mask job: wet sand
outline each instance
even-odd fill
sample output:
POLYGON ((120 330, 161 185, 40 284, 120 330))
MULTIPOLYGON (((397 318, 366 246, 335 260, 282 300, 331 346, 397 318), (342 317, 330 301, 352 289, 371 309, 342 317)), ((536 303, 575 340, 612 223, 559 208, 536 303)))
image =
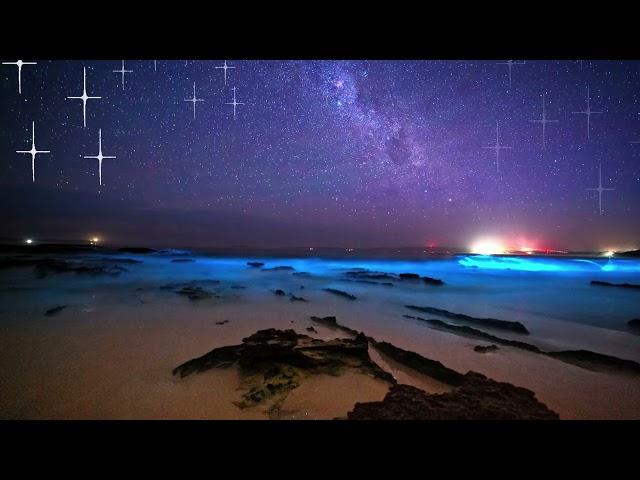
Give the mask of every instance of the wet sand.
MULTIPOLYGON (((193 301, 157 287, 168 281, 162 273, 149 277, 146 265, 126 278, 89 280, 60 276, 35 281, 29 271, 0 272, 2 307, 0 315, 0 419, 265 419, 270 417, 261 407, 239 408, 233 402, 239 399, 240 376, 236 368, 212 370, 183 379, 172 376, 171 370, 179 364, 221 346, 236 344, 257 330, 267 328, 288 328, 324 340, 345 336, 343 332, 313 323, 308 317, 334 315, 344 325, 438 361, 463 373, 472 370, 531 390, 563 419, 640 419, 640 379, 627 375, 592 371, 508 346, 487 354, 474 353, 473 346, 487 343, 432 329, 422 322, 402 317, 405 304, 433 305, 459 312, 463 308, 437 299, 443 292, 412 284, 387 287, 346 282, 324 276, 309 278, 292 276, 290 272, 264 272, 245 269, 232 279, 213 273, 212 278, 222 277, 220 285, 213 287, 222 297, 193 301), (271 293, 276 287, 306 298, 310 302, 292 302, 271 293), (351 292, 359 298, 352 302, 321 290, 328 286, 351 292), (54 316, 43 316, 44 311, 62 303, 69 306, 54 316), (318 334, 306 331, 312 325, 318 334), (239 284, 247 288, 234 289, 239 284)), ((529 312, 518 315, 506 308, 467 303, 464 313, 522 320, 533 332, 525 340, 545 348, 586 348, 640 362, 640 337, 627 332, 563 321, 529 312)), ((287 396, 279 418, 316 419, 344 417, 356 402, 381 400, 389 387, 385 382, 350 372, 340 377, 320 376, 310 378, 287 396)), ((371 357, 399 380, 434 394, 449 391, 447 386, 408 369, 372 350, 371 357)), ((517 334, 499 333, 503 337, 518 338, 517 334)), ((189 268, 178 263, 173 268, 189 268)))

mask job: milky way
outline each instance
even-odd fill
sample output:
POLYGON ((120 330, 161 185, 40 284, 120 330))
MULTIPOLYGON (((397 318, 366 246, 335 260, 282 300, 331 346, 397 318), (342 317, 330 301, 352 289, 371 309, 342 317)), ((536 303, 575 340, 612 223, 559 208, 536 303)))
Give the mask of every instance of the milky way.
POLYGON ((532 61, 513 66, 511 89, 507 66, 493 61, 228 61, 226 87, 221 61, 158 60, 155 72, 153 60, 126 60, 127 72, 123 89, 122 61, 50 61, 34 59, 38 64, 22 71, 22 95, 18 94, 15 66, 0 67, 0 105, 2 109, 0 191, 6 236, 48 238, 84 237, 96 234, 112 240, 203 246, 213 245, 464 246, 480 235, 500 236, 508 241, 526 241, 540 247, 566 249, 637 248, 640 241, 640 163, 640 139, 640 62, 568 61, 532 61), (37 126, 38 144, 53 152, 37 160, 35 184, 27 157, 14 152, 30 148, 32 120, 37 126), (96 165, 82 156, 95 154, 98 128, 108 140, 109 154, 118 157, 103 164, 101 186, 96 165), (83 67, 87 67, 88 94, 103 98, 87 102, 87 128, 83 128, 81 103, 65 99, 82 91, 83 67), (602 186, 616 190, 603 192, 603 213, 598 212, 598 193, 585 189, 598 187, 598 165, 602 164, 602 186), (499 173, 494 150, 496 122, 500 125, 500 143, 512 148, 501 150, 499 173), (544 94, 547 118, 559 121, 546 124, 544 149, 540 121, 544 94), (587 109, 588 87, 592 114, 588 139, 586 115, 571 113, 587 109), (183 100, 192 97, 194 81, 199 99, 195 119, 192 104, 183 100), (233 87, 237 87, 237 111, 233 119, 233 87))

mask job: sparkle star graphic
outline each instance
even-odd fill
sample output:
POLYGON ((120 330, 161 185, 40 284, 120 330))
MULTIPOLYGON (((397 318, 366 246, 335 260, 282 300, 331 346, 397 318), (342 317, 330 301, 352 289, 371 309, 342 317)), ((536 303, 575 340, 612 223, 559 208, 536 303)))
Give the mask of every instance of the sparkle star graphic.
POLYGON ((102 150, 101 128, 99 131, 99 151, 98 155, 94 156, 84 156, 85 159, 97 159, 99 163, 99 184, 101 187, 102 183, 101 181, 102 175, 102 163, 104 159, 115 159, 117 156, 107 156, 103 155, 102 150))
POLYGON ((83 125, 86 129, 86 110, 87 100, 92 99, 100 99, 103 97, 91 96, 87 96, 86 77, 86 68, 83 68, 83 94, 80 96, 68 96, 67 99, 81 99, 83 104, 83 125))
POLYGON ((504 149, 510 149, 513 147, 505 146, 500 144, 499 135, 499 126, 496 120, 496 141, 494 145, 490 146, 485 146, 481 148, 487 149, 491 149, 495 151, 496 159, 496 170, 499 174, 500 168, 500 151, 504 149))
MULTIPOLYGON (((117 73, 121 74, 121 80, 123 92, 125 89, 125 74, 127 73, 131 73, 134 71, 130 70, 126 70, 125 67, 125 62, 126 61, 122 60, 122 66, 120 70, 115 70, 111 73, 117 73)), ((155 64, 154 67, 155 69, 155 64)))
POLYGON ((236 107, 239 105, 244 105, 244 103, 236 101, 236 87, 234 87, 232 88, 233 92, 233 100, 234 101, 225 103, 228 105, 232 105, 233 107, 233 113, 234 121, 236 118, 236 107))
POLYGON ((50 151, 38 150, 35 145, 35 122, 32 122, 32 142, 30 150, 16 151, 16 153, 31 154, 32 178, 32 180, 35 184, 35 164, 36 154, 51 153, 50 151))
POLYGON ((25 62, 22 60, 18 60, 15 62, 2 62, 3 65, 16 65, 17 67, 18 83, 18 93, 22 95, 22 67, 25 65, 37 65, 37 62, 25 62))
POLYGON ((602 207, 602 193, 606 191, 613 191, 616 189, 612 188, 603 188, 602 185, 602 166, 600 163, 599 168, 599 183, 597 188, 587 188, 584 190, 591 191, 597 191, 598 193, 598 197, 599 213, 601 216, 603 212, 602 207))

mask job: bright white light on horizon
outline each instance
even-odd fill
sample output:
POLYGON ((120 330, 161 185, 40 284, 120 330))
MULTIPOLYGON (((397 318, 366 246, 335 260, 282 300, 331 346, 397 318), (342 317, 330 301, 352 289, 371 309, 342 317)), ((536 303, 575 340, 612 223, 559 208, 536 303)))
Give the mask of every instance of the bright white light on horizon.
POLYGON ((33 240, 31 239, 27 239, 26 238, 25 243, 30 244, 34 243, 33 242, 33 240))
POLYGON ((485 255, 490 255, 507 253, 505 246, 500 242, 496 240, 490 239, 485 239, 477 241, 473 246, 472 244, 471 253, 485 255))
POLYGON ((611 257, 616 253, 613 251, 607 251, 603 254, 607 257, 611 257))

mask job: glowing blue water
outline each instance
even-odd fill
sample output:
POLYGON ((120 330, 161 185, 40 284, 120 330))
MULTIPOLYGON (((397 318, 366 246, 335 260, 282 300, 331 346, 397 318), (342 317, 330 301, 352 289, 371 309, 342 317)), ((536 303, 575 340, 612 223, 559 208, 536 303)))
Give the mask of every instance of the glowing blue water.
POLYGON ((94 277, 63 275, 36 280, 31 270, 6 270, 0 274, 0 304, 18 312, 22 302, 37 312, 37 318, 42 317, 42 311, 54 305, 80 303, 79 299, 63 297, 74 294, 83 301, 96 295, 111 295, 112 300, 139 302, 134 296, 140 287, 146 292, 167 292, 156 287, 169 283, 212 279, 243 286, 242 296, 265 295, 269 298, 273 289, 297 290, 304 284, 306 296, 311 298, 314 307, 329 299, 323 289, 329 287, 345 290, 357 296, 361 301, 356 304, 391 311, 401 316, 405 304, 422 304, 476 316, 512 319, 536 326, 537 319, 560 320, 621 330, 627 330, 627 320, 640 317, 640 294, 633 289, 607 288, 591 285, 590 280, 602 280, 614 283, 640 283, 640 259, 465 255, 422 259, 300 258, 193 256, 194 263, 172 263, 170 256, 152 255, 122 255, 138 259, 143 263, 126 265, 127 272, 117 277, 105 276, 94 277), (444 287, 427 286, 422 282, 393 281, 394 288, 351 282, 345 271, 357 268, 392 274, 411 273, 443 279, 444 287), (292 266, 296 273, 308 272, 312 277, 293 275, 291 271, 266 271, 248 266, 247 261, 262 261, 265 269, 281 266, 292 266), (33 295, 33 289, 38 289, 38 295, 33 295))
POLYGON ((508 257, 480 255, 476 256, 466 256, 459 259, 458 263, 464 267, 486 269, 513 270, 535 272, 628 272, 640 272, 640 261, 632 259, 596 259, 553 258, 531 257, 508 257))

